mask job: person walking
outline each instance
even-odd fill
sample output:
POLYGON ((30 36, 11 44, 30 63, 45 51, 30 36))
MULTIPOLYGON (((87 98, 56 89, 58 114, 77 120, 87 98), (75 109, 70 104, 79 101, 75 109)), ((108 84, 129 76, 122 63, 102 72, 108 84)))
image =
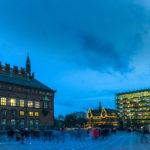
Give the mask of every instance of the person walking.
POLYGON ((29 142, 29 132, 28 128, 25 128, 24 134, 26 139, 26 142, 29 142))
POLYGON ((24 144, 24 129, 22 127, 20 132, 21 136, 21 144, 24 144))

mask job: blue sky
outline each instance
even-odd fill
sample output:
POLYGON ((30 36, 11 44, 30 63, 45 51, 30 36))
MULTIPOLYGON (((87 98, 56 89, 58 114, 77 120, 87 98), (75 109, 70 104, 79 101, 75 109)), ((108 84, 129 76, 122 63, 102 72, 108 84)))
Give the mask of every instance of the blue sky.
POLYGON ((115 108, 115 93, 146 88, 150 88, 150 14, 150 2, 147 0, 128 0, 124 1, 120 0, 75 0, 77 1, 69 0, 15 0, 0 0, 0 59, 4 65, 6 62, 12 65, 17 65, 21 67, 25 66, 26 57, 28 51, 30 56, 32 71, 35 72, 35 77, 53 89, 57 90, 55 101, 55 115, 64 114, 64 115, 75 111, 84 111, 86 112, 89 107, 94 108, 98 106, 99 101, 101 101, 104 107, 115 108))

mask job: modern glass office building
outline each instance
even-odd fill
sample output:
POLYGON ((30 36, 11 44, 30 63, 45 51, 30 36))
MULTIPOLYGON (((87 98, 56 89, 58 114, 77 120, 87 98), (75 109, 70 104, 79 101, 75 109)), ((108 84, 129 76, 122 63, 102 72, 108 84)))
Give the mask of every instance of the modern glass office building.
POLYGON ((118 114, 122 120, 125 127, 127 126, 134 127, 139 127, 143 126, 148 125, 150 124, 150 89, 144 89, 146 90, 131 91, 133 92, 118 93, 116 94, 116 98, 117 110, 118 114))

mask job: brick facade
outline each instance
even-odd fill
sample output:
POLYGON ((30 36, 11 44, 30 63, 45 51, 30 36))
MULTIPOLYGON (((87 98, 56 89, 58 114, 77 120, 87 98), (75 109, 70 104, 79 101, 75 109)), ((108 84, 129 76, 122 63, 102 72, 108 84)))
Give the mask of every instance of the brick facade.
POLYGON ((25 72, 25 69, 21 69, 19 72, 16 66, 12 69, 14 71, 10 71, 10 65, 6 64, 6 66, 2 66, 0 62, 0 130, 6 130, 11 128, 16 129, 24 128, 37 129, 48 129, 53 126, 54 122, 54 95, 56 91, 53 90, 47 87, 38 81, 34 79, 34 76, 27 73, 29 72, 25 72), (30 108, 28 105, 30 100, 32 104, 30 108), (24 115, 20 115, 20 111, 24 111, 24 115), (16 102, 12 105, 12 99, 16 102), (3 99, 6 100, 6 105, 4 102, 3 104, 3 99), (21 105, 20 99, 24 104, 25 105, 21 105), (33 112, 33 116, 29 116, 29 112, 32 115, 33 112), (15 72, 15 75, 12 74, 12 72, 15 72), (10 106, 13 105, 15 106, 10 106), (38 107, 40 108, 35 108, 38 107))

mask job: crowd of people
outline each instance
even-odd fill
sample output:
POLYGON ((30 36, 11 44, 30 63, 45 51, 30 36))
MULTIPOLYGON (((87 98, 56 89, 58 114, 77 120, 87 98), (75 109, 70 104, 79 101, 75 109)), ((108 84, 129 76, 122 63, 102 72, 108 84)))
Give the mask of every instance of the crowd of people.
POLYGON ((23 144, 31 141, 31 139, 41 139, 43 142, 48 141, 52 141, 57 143, 61 142, 64 143, 68 137, 70 141, 71 140, 77 140, 81 142, 81 141, 85 141, 87 138, 91 138, 93 140, 97 141, 98 139, 103 140, 105 137, 116 133, 116 129, 114 128, 100 128, 84 129, 66 130, 63 129, 63 128, 58 131, 52 130, 34 131, 29 131, 28 128, 23 129, 23 128, 20 130, 15 130, 10 129, 7 134, 8 136, 8 140, 10 141, 14 140, 16 141, 20 141, 21 144, 23 144))
POLYGON ((28 129, 28 128, 23 129, 23 128, 19 131, 20 130, 15 130, 15 131, 12 129, 8 130, 7 134, 8 136, 9 141, 12 141, 14 138, 15 136, 16 140, 17 141, 21 141, 21 144, 24 144, 24 138, 25 138, 27 142, 29 138, 29 133, 30 133, 28 129))
POLYGON ((112 134, 115 134, 116 132, 116 128, 95 128, 97 129, 92 129, 90 133, 91 137, 93 137, 93 139, 97 141, 100 136, 101 138, 100 139, 102 140, 106 137, 112 134))

